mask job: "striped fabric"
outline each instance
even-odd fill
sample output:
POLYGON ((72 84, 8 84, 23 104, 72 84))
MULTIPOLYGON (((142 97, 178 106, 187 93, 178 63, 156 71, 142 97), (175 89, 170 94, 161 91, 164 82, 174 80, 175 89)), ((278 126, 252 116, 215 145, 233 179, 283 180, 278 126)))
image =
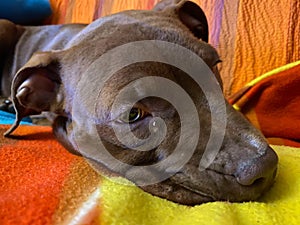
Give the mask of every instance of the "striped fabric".
MULTIPOLYGON (((210 42, 218 51, 223 61, 220 70, 224 83, 225 92, 228 97, 237 91, 247 83, 264 73, 276 68, 295 61, 300 60, 300 0, 263 0, 192 0, 201 6, 207 15, 210 29, 210 42)), ((128 9, 151 9, 159 0, 50 0, 54 13, 49 22, 54 24, 69 23, 73 22, 78 23, 89 23, 97 18, 128 9)))
POLYGON ((4 138, 2 134, 9 126, 0 125, 0 225, 34 225, 63 224, 67 222, 78 220, 84 220, 84 217, 89 216, 89 222, 93 221, 93 216, 89 213, 93 212, 96 213, 98 219, 100 214, 97 206, 93 206, 93 210, 86 210, 84 216, 80 216, 78 210, 82 208, 84 204, 88 200, 100 183, 100 178, 83 159, 70 154, 54 139, 50 127, 28 126, 20 126, 13 139, 4 138))

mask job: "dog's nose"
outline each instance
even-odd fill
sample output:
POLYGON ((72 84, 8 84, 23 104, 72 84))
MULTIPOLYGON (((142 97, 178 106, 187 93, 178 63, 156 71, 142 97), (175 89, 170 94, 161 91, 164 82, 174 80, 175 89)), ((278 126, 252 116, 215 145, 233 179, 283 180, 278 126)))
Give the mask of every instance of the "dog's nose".
POLYGON ((265 154, 260 157, 253 159, 241 162, 238 167, 236 175, 237 181, 242 185, 249 186, 256 183, 265 182, 269 181, 274 179, 276 174, 277 168, 278 158, 275 152, 269 146, 268 148, 265 153, 265 154))

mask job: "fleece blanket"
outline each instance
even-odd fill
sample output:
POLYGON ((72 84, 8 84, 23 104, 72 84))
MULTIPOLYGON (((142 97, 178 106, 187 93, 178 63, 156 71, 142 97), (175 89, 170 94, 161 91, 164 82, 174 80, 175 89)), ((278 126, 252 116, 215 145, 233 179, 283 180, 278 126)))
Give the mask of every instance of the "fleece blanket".
MULTIPOLYGON (((68 153, 54 140, 49 128, 21 126, 15 139, 3 139, 1 136, 0 153, 0 225, 16 224, 20 225, 73 224, 88 224, 165 225, 188 225, 210 224, 214 225, 243 224, 247 225, 260 224, 272 225, 277 224, 287 224, 296 225, 300 223, 300 169, 299 165, 300 157, 300 149, 283 146, 273 146, 280 158, 278 176, 275 184, 271 190, 256 202, 240 203, 218 202, 204 204, 193 207, 182 206, 147 194, 136 187, 123 185, 102 177, 91 169, 84 160, 68 153)), ((3 132, 7 127, 1 126, 0 131, 3 132)))
MULTIPOLYGON (((243 224, 247 225, 260 224, 300 224, 300 166, 300 148, 290 146, 299 146, 299 110, 300 95, 299 91, 300 79, 300 62, 295 62, 266 74, 249 84, 230 99, 235 108, 242 111, 257 126, 269 137, 271 142, 285 145, 274 145, 273 147, 279 156, 279 168, 276 182, 270 191, 254 202, 240 203, 218 202, 208 203, 193 207, 182 206, 150 195, 133 186, 120 184, 104 177, 92 170, 85 160, 70 154, 55 141, 49 127, 30 126, 24 125, 17 129, 14 138, 10 139, 0 137, 0 224, 4 225, 9 224, 106 224, 150 225, 157 224, 190 224, 243 224)), ((0 124, 0 135, 9 127, 0 124)))

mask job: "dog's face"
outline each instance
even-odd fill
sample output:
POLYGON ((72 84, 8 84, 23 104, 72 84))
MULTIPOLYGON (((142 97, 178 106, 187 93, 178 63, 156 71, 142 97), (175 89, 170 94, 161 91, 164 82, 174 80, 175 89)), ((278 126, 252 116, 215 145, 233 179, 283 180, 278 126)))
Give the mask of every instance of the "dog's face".
MULTIPOLYGON (((14 103, 18 113, 18 118, 43 111, 49 111, 58 115, 54 123, 54 131, 58 139, 69 151, 84 156, 98 169, 112 175, 118 175, 131 180, 141 186, 147 192, 179 203, 191 205, 218 200, 241 201, 255 200, 272 185, 276 173, 277 157, 263 137, 247 120, 224 101, 227 123, 222 143, 211 163, 207 168, 200 170, 199 164, 205 152, 211 133, 211 127, 215 130, 222 129, 222 120, 212 125, 210 103, 201 87, 187 73, 176 67, 165 63, 152 61, 136 62, 122 68, 103 81, 103 85, 97 92, 93 101, 93 113, 85 108, 91 97, 84 94, 78 96, 78 84, 92 75, 100 74, 99 70, 90 69, 100 57, 112 49, 133 42, 155 40, 168 42, 182 46, 201 58, 213 72, 211 76, 220 83, 217 88, 222 86, 217 69, 220 60, 215 50, 205 42, 208 38, 207 23, 202 10, 196 5, 188 1, 183 1, 167 7, 160 5, 156 6, 157 11, 134 11, 122 13, 97 21, 88 26, 81 35, 78 35, 66 50, 53 52, 36 54, 24 68, 20 70, 14 81, 13 88, 14 103), (185 109, 183 116, 171 102, 159 96, 145 95, 151 87, 155 89, 163 79, 171 81, 186 92, 192 100, 193 107, 185 109), (89 137, 92 124, 106 151, 118 161, 131 166, 119 167, 114 165, 106 158, 97 155, 97 151, 103 151, 101 147, 89 150, 89 141, 96 137, 89 137), (183 158, 187 155, 195 133, 198 138, 191 155, 184 164, 174 171, 174 166, 179 158, 183 158), (149 143, 135 141, 149 139, 155 130, 164 129, 163 140, 159 139, 154 147, 149 143), (116 99, 120 97, 120 91, 132 83, 135 82, 131 89, 130 95, 126 95, 123 100, 115 104, 116 99), (182 131, 182 117, 192 115, 187 122, 189 130, 182 131), (148 169, 150 165, 158 164, 174 155, 178 156, 160 166, 148 169), (179 154, 173 151, 182 139, 184 143, 179 154), (84 140, 86 148, 81 148, 78 144, 78 135, 84 140), (162 174, 170 175, 156 182, 146 182, 158 178, 162 174), (75 129, 82 126, 83 133, 77 134, 75 129), (196 120, 201 124, 201 132, 197 131, 196 120), (146 143, 149 149, 139 150, 146 143), (162 119, 165 127, 157 125, 162 119), (190 114, 194 106, 197 114, 190 114), (127 103, 131 99, 139 99, 138 101, 127 103), (139 180, 145 181, 145 185, 140 185, 139 180), (84 116, 85 124, 79 119, 84 116), (80 110, 81 116, 76 115, 80 110), (83 107, 78 107, 79 102, 83 107), (73 109, 77 107, 79 111, 73 109)), ((210 101, 219 102, 213 94, 210 101)), ((219 105, 215 105, 213 109, 218 110, 219 105)), ((165 92, 170 91, 169 87, 165 87, 165 92)), ((208 75, 199 73, 199 77, 208 75)), ((125 58, 132 57, 125 54, 125 58)))

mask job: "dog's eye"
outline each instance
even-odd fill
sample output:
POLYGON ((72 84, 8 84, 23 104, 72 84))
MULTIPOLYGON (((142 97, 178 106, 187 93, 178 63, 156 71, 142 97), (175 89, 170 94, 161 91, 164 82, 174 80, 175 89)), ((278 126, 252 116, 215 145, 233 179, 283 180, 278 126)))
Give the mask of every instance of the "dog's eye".
POLYGON ((126 112, 121 115, 120 120, 125 123, 133 123, 138 121, 142 119, 143 117, 144 119, 145 113, 142 109, 138 108, 132 108, 131 110, 126 112))

